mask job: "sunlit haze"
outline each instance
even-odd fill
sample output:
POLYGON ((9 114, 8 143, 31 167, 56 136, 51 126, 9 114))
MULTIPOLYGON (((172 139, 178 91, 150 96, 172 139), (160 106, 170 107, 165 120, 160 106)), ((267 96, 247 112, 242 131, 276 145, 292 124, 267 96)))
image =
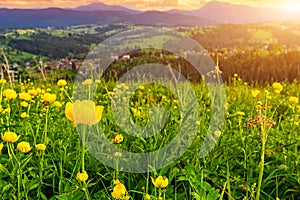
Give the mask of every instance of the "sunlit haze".
MULTIPOLYGON (((101 2, 110 5, 120 5, 129 8, 143 10, 158 10, 181 9, 190 10, 199 8, 212 0, 157 0, 0 0, 0 7, 11 8, 45 8, 50 7, 73 8, 82 5, 84 5, 95 2, 101 2)), ((218 0, 224 2, 242 5, 246 5, 258 7, 284 7, 288 10, 293 11, 300 11, 300 5, 299 1, 287 0, 245 0, 241 1, 237 0, 218 0)))

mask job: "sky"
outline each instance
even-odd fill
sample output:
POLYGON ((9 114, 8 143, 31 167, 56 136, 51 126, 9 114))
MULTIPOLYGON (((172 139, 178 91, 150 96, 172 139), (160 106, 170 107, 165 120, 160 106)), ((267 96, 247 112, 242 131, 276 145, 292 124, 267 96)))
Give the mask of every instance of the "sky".
MULTIPOLYGON (((197 9, 201 7, 212 0, 0 0, 0 7, 11 8, 44 8, 51 7, 72 8, 76 7, 80 5, 85 5, 94 2, 101 2, 110 5, 121 5, 125 7, 134 9, 143 10, 162 10, 179 9, 190 10, 197 9)), ((258 7, 280 7, 285 6, 289 7, 300 6, 300 0, 217 0, 219 1, 236 4, 244 5, 248 5, 258 7)))

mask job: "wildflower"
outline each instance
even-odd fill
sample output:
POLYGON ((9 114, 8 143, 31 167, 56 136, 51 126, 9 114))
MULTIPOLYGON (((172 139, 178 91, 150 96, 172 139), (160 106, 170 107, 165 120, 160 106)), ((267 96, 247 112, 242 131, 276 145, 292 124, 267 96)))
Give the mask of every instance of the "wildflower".
POLYGON ((86 79, 86 80, 82 82, 82 85, 88 86, 92 85, 93 82, 92 79, 86 79))
POLYGON ((4 143, 0 143, 0 155, 4 145, 2 144, 4 143))
POLYGON ((6 132, 5 132, 3 136, 2 134, 2 139, 4 142, 8 142, 13 143, 17 142, 20 136, 17 136, 17 134, 13 132, 8 132, 10 131, 6 132))
POLYGON ((39 90, 32 89, 30 91, 29 89, 27 93, 31 95, 32 96, 37 96, 39 94, 38 91, 39 90))
POLYGON ((122 153, 120 152, 116 152, 115 151, 114 156, 118 157, 122 157, 122 153))
POLYGON ((215 137, 219 138, 221 136, 222 132, 218 130, 214 132, 215 137))
POLYGON ((40 151, 44 151, 46 149, 46 145, 44 144, 37 144, 36 143, 35 148, 40 151))
POLYGON ((238 77, 238 74, 236 73, 235 72, 234 77, 238 77))
POLYGON ((29 104, 25 101, 22 101, 21 104, 21 106, 25 108, 28 107, 29 104))
POLYGON ((143 86, 139 86, 140 91, 141 90, 144 90, 146 88, 143 86))
POLYGON ((260 96, 260 90, 252 90, 251 94, 253 95, 251 96, 256 98, 260 96))
POLYGON ((154 186, 158 188, 164 188, 168 186, 168 178, 163 178, 162 176, 158 176, 154 181, 153 177, 150 177, 154 186))
POLYGON ((113 140, 113 142, 118 144, 122 142, 123 140, 123 135, 122 134, 118 134, 114 136, 112 140, 113 140))
POLYGON ((145 194, 144 196, 144 200, 150 200, 151 198, 149 194, 145 194))
POLYGON ((9 114, 11 112, 11 108, 7 108, 3 111, 7 114, 9 114))
POLYGON ((6 79, 0 79, 0 84, 5 84, 7 82, 6 79))
POLYGON ((289 102, 293 104, 298 104, 299 99, 296 97, 293 96, 289 98, 289 102))
POLYGON ((7 89, 3 91, 3 96, 5 96, 7 100, 12 100, 16 98, 17 96, 17 95, 16 91, 15 91, 11 89, 7 89))
POLYGON ((241 116, 245 116, 245 113, 241 111, 237 111, 236 114, 236 115, 241 116))
POLYGON ((78 172, 76 178, 78 181, 83 182, 87 180, 88 179, 88 175, 86 171, 81 172, 83 173, 78 172))
POLYGON ((32 98, 30 94, 28 93, 19 93, 19 98, 22 100, 26 101, 30 101, 32 98))
POLYGON ((56 99, 56 94, 45 93, 42 98, 45 102, 49 102, 50 103, 55 101, 56 99))
POLYGON ((18 142, 17 149, 24 153, 28 153, 31 149, 30 144, 27 142, 20 142, 19 144, 18 142))
POLYGON ((94 102, 90 100, 84 100, 82 101, 78 100, 73 104, 69 102, 66 105, 65 110, 65 114, 68 119, 76 124, 85 124, 90 125, 95 124, 101 120, 104 107, 102 106, 95 106, 94 102))
POLYGON ((276 82, 275 81, 272 85, 272 86, 274 90, 274 92, 278 94, 282 91, 283 87, 280 83, 276 82))
POLYGON ((140 110, 133 108, 131 108, 132 111, 134 116, 136 117, 140 117, 141 115, 141 114, 140 110))
POLYGON ((20 117, 24 119, 24 118, 28 117, 27 113, 26 112, 22 112, 20 117))
POLYGON ((62 79, 60 79, 59 81, 58 79, 57 86, 62 87, 67 85, 67 84, 66 80, 62 79))
POLYGON ((61 108, 62 106, 62 105, 59 101, 55 101, 54 104, 56 107, 61 108))
POLYGON ((114 183, 115 187, 114 185, 113 192, 111 194, 113 198, 118 199, 122 199, 126 198, 126 188, 119 180, 115 180, 114 183))

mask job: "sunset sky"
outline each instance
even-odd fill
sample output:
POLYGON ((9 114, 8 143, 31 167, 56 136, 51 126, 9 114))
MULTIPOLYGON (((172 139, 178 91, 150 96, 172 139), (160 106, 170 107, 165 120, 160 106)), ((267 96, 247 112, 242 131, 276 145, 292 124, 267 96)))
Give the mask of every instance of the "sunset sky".
MULTIPOLYGON (((153 10, 151 9, 159 10, 180 9, 184 9, 188 10, 200 8, 206 3, 210 2, 212 0, 0 0, 0 7, 11 8, 39 8, 54 7, 71 8, 87 4, 94 2, 102 2, 109 5, 121 5, 129 8, 143 10, 153 10)), ((294 0, 233 0, 219 0, 219 1, 245 5, 264 7, 280 7, 285 6, 288 8, 300 7, 300 1, 294 0)))

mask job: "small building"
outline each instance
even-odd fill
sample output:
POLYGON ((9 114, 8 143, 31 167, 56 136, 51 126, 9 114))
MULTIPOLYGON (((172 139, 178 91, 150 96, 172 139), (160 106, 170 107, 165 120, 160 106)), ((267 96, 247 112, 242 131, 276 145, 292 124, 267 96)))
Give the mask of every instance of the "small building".
POLYGON ((122 59, 126 60, 130 59, 130 55, 128 54, 124 54, 122 58, 122 59))
POLYGON ((110 57, 111 57, 112 60, 118 60, 119 58, 118 54, 111 53, 110 57))

